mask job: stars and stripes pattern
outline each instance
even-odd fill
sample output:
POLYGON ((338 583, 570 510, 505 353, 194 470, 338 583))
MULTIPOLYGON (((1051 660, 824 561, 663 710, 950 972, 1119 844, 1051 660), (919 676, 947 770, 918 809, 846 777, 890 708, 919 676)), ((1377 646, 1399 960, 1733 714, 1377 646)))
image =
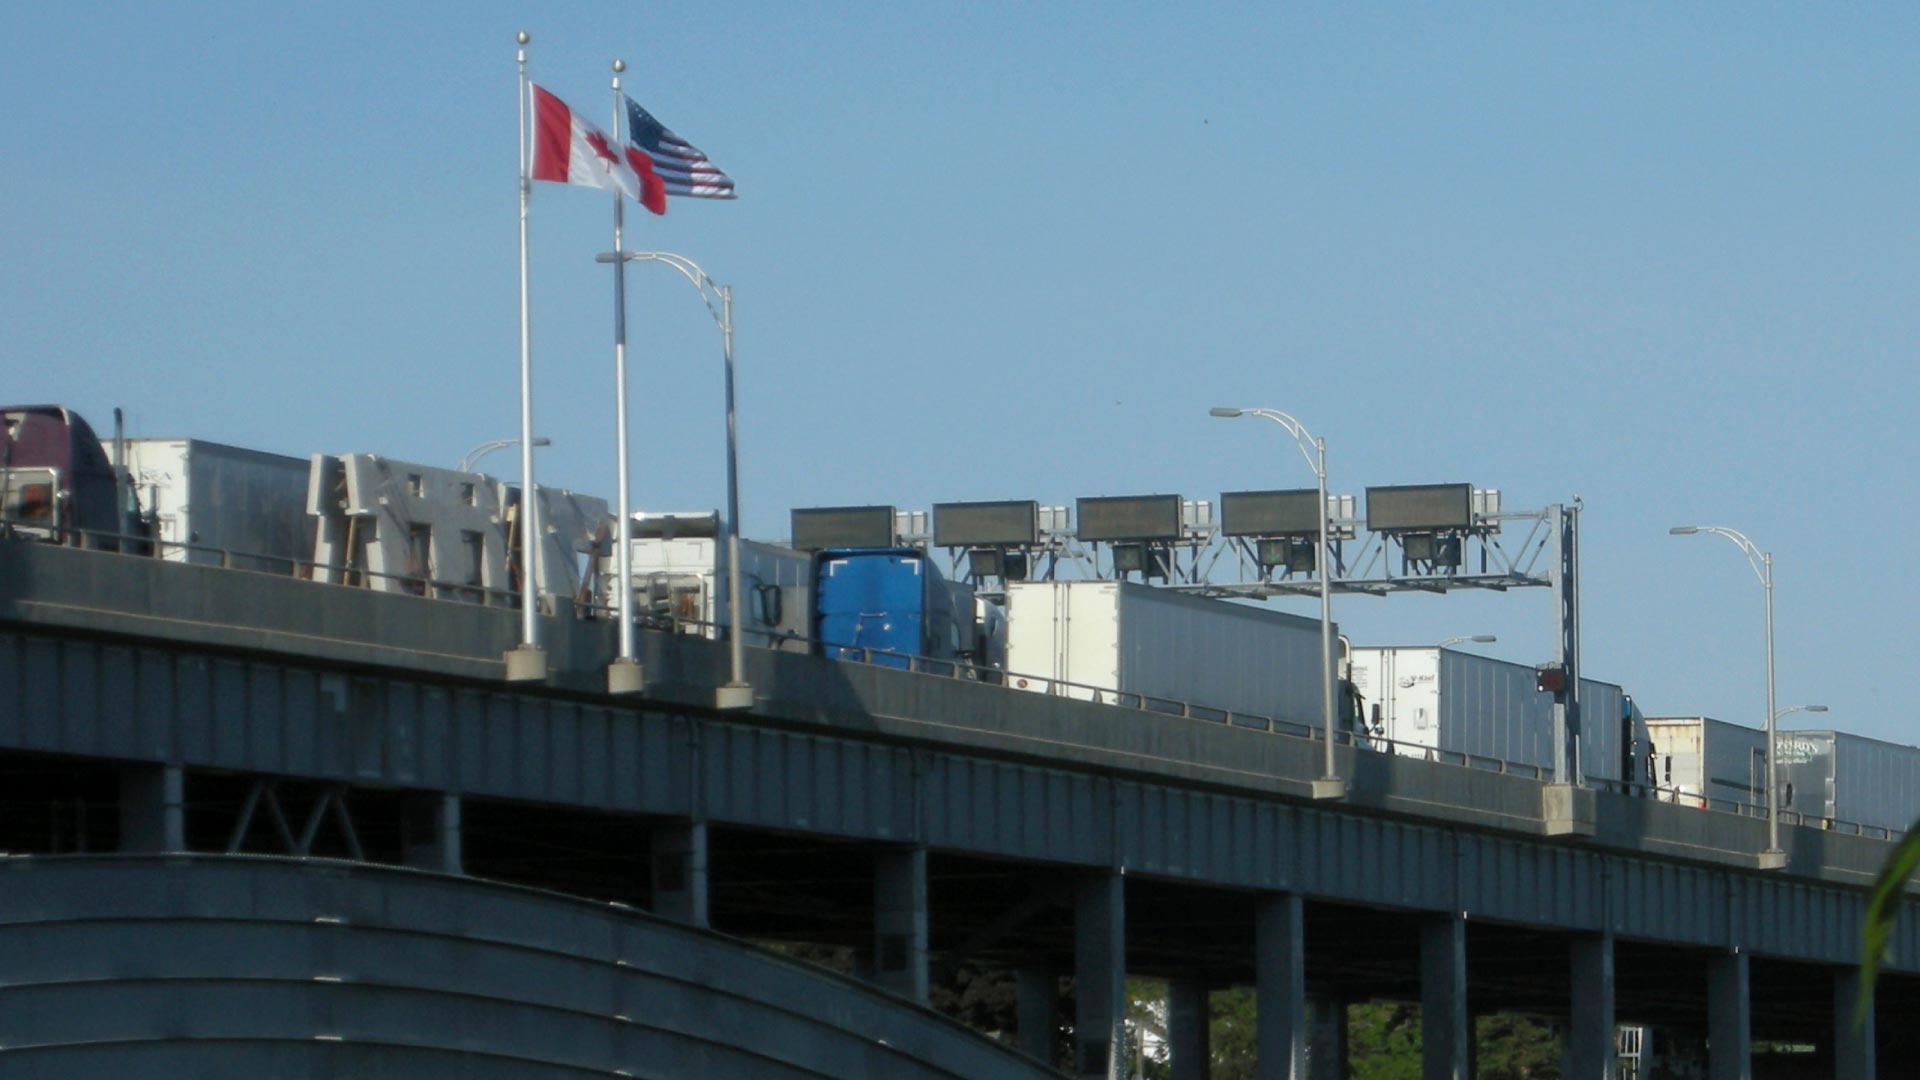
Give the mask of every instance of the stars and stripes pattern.
POLYGON ((638 150, 651 162, 654 172, 663 183, 667 194, 699 198, 736 199, 734 180, 711 163, 706 154, 667 128, 630 97, 625 99, 628 123, 627 138, 632 147, 638 150))

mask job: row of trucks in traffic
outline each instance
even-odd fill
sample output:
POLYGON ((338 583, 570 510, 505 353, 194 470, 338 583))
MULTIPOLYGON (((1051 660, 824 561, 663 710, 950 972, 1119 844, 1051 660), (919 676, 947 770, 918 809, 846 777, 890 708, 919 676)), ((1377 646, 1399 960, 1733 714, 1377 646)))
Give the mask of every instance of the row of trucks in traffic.
MULTIPOLYGON (((740 539, 741 635, 747 644, 1001 683, 1012 689, 1301 732, 1321 724, 1323 648, 1320 621, 1245 603, 1122 580, 1010 580, 991 597, 942 570, 935 555, 913 546, 811 550, 740 539)), ((482 474, 354 454, 294 458, 194 439, 98 438, 80 417, 58 407, 0 408, 0 526, 8 534, 459 602, 512 605, 522 589, 518 487, 482 474)), ((1340 637, 1332 653, 1341 739, 1384 753, 1552 769, 1554 699, 1531 666, 1438 646, 1357 647, 1340 637)), ((1581 679, 1576 776, 1658 798, 1744 813, 1767 803, 1762 731, 1709 718, 1646 717, 1617 684, 1581 679)), ((1810 822, 1903 831, 1920 808, 1920 749, 1830 730, 1780 733, 1780 806, 1810 822)), ((626 528, 635 611, 654 626, 716 638, 728 634, 728 548, 718 515, 639 513, 626 528)), ((605 618, 619 597, 614 521, 604 500, 543 486, 537 490, 541 537, 531 559, 539 603, 549 611, 605 618)))

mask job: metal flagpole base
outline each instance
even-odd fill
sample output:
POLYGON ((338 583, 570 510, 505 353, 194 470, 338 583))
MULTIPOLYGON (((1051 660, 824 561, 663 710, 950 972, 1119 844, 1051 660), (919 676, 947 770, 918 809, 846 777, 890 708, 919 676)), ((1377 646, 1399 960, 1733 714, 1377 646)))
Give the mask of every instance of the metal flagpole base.
POLYGON ((618 695, 637 694, 642 692, 645 688, 643 667, 639 661, 631 658, 617 658, 607 667, 607 686, 609 694, 618 695))
POLYGON ((753 708, 754 697, 751 685, 743 683, 728 683, 716 688, 716 708, 732 710, 753 708))
POLYGON ((527 682, 544 681, 548 674, 546 651, 537 646, 523 644, 504 653, 505 679, 510 682, 527 682))
POLYGON ((1311 781, 1311 797, 1315 800, 1326 800, 1341 799, 1345 797, 1347 790, 1345 781, 1336 777, 1324 777, 1311 781))
POLYGON ((1757 858, 1757 865, 1760 870, 1780 870, 1785 868, 1787 864, 1787 855, 1784 850, 1774 849, 1759 851, 1757 858))

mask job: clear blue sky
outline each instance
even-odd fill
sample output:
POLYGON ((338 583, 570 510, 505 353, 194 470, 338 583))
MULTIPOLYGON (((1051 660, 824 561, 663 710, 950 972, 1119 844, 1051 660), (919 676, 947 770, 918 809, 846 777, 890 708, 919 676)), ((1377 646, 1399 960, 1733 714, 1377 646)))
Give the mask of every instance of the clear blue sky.
MULTIPOLYGON (((1656 5, 400 4, 24 5, 10 11, 0 317, 8 400, 65 402, 103 426, 122 404, 137 435, 188 435, 293 454, 362 451, 449 465, 474 443, 518 432, 513 31, 529 30, 533 76, 592 117, 608 113, 608 62, 626 58, 632 94, 737 178, 737 203, 675 202, 665 220, 629 218, 634 245, 681 251, 736 288, 746 532, 784 536, 790 506, 1179 492, 1191 498, 1312 479, 1277 427, 1207 418, 1211 404, 1263 405, 1292 411, 1328 440, 1334 489, 1453 480, 1502 489, 1511 508, 1583 497, 1587 673, 1625 685, 1650 712, 1762 722, 1762 591, 1730 543, 1665 535, 1679 521, 1731 524, 1776 553, 1780 704, 1828 702, 1831 725, 1913 743, 1915 501, 1920 159, 1920 9, 1909 5, 1656 5)), ((608 199, 599 192, 541 184, 533 203, 533 307, 542 480, 613 497, 611 374, 608 199)), ((633 282, 637 505, 661 510, 719 506, 723 481, 718 335, 688 285, 656 267, 633 282)), ((1494 654, 1531 663, 1551 655, 1554 610, 1544 589, 1502 595, 1336 600, 1336 618, 1363 644, 1497 632, 1494 654)))

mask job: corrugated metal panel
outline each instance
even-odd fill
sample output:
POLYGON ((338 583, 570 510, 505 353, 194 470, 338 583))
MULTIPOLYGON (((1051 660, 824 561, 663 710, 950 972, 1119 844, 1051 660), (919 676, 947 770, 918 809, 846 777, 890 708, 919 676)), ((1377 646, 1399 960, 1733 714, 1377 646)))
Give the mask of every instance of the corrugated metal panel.
POLYGON ((1609 909, 1616 930, 1620 935, 1689 944, 1725 946, 1734 940, 1728 921, 1727 890, 1728 872, 1647 860, 1614 857, 1609 859, 1609 909))
POLYGON ((8 1075, 249 1076, 344 1076, 579 1077, 644 1066, 648 1074, 721 1078, 889 1076, 919 1080, 1056 1075, 1003 1047, 872 988, 712 935, 599 905, 453 878, 275 860, 169 859, 144 860, 29 860, 8 866, 0 896, 0 1036, 8 1075))
POLYGON ((1123 850, 1121 857, 1128 869, 1234 886, 1276 890, 1286 889, 1291 879, 1292 843, 1279 824, 1284 808, 1223 795, 1168 789, 1152 785, 1121 784, 1124 809, 1119 828, 1122 843, 1138 845, 1123 850))
POLYGON ((33 637, 24 643, 23 668, 21 743, 27 749, 63 750, 62 722, 65 705, 60 676, 62 651, 57 642, 33 637))
POLYGON ((926 842, 932 847, 1085 865, 1112 865, 1111 791, 1108 783, 1087 775, 981 760, 940 755, 929 759, 923 782, 926 842))
MULTIPOLYGON (((1609 876, 1608 909, 1618 932, 1652 940, 1719 945, 1732 941, 1727 889, 1765 893, 1793 880, 1702 864, 1668 862, 1347 810, 1230 795, 1171 782, 1112 779, 1093 768, 1053 768, 970 755, 927 743, 917 750, 844 731, 803 732, 706 715, 620 709, 558 697, 415 681, 398 676, 345 674, 153 647, 131 649, 67 639, 0 634, 0 707, 0 737, 10 747, 154 759, 520 799, 536 799, 887 841, 918 840, 942 850, 1083 866, 1125 865, 1179 879, 1233 887, 1294 888, 1316 897, 1424 910, 1466 909, 1543 925, 1589 927, 1599 919, 1596 859, 1609 876), (92 692, 66 694, 83 675, 92 692)), ((1800 882, 1801 899, 1742 901, 1742 926, 1779 918, 1839 925, 1860 902, 1858 889, 1800 882)), ((1692 812, 1698 831, 1678 830, 1673 807, 1659 807, 1667 831, 1687 844, 1709 844, 1724 816, 1692 812)), ((1431 791, 1457 801, 1469 797, 1471 773, 1435 771, 1431 791)), ((1833 942, 1811 935, 1804 945, 1827 957, 1833 942)), ((1442 768, 1394 761, 1413 771, 1442 768)))

